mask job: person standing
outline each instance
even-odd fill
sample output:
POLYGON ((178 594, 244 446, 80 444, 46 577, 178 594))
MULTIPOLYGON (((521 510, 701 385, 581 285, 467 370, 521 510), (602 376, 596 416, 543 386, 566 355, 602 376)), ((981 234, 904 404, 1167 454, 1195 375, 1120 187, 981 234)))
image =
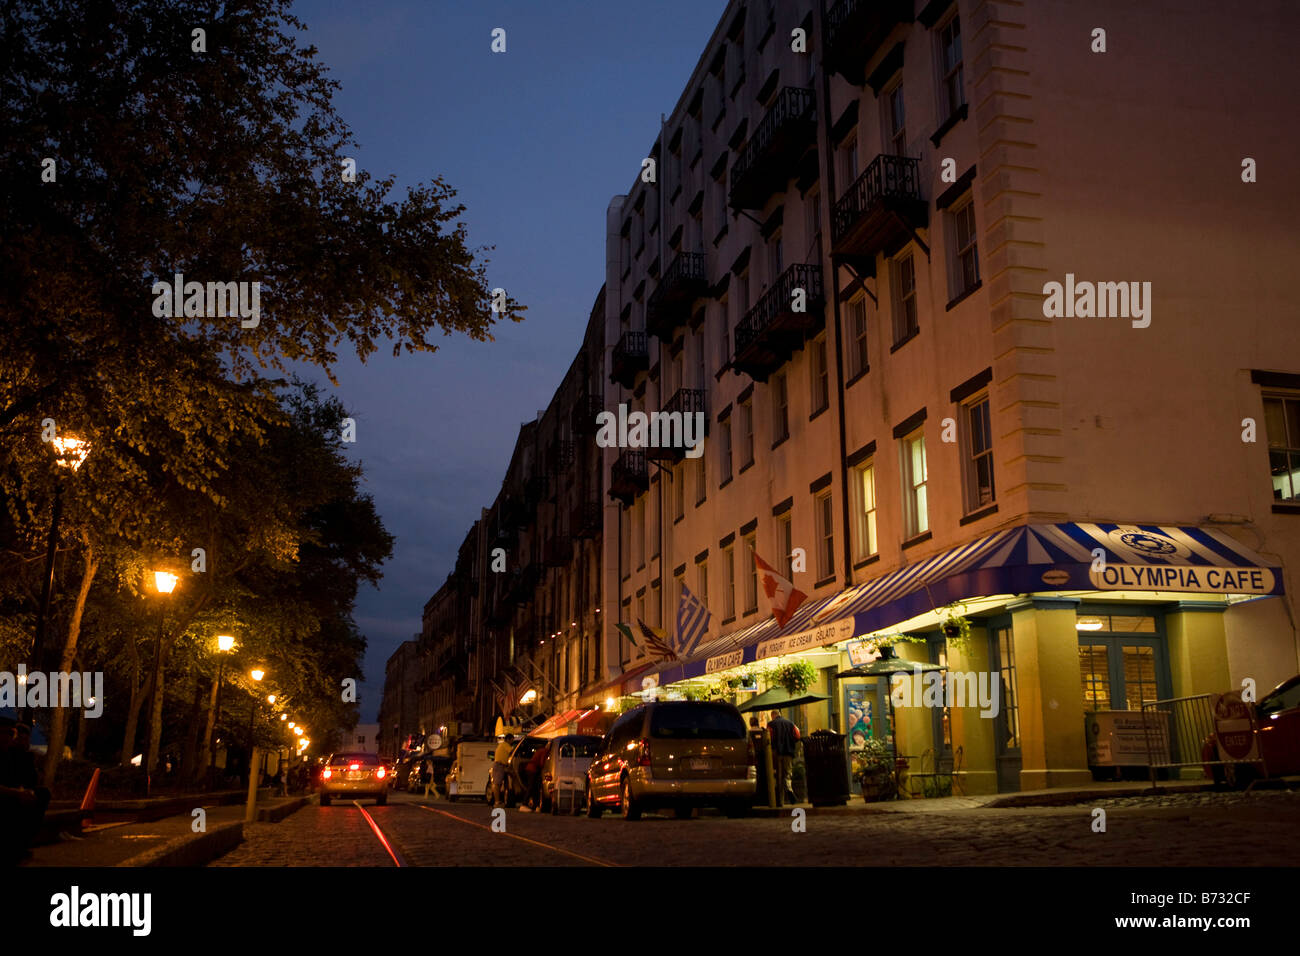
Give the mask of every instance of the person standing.
POLYGON ((503 736, 498 743, 494 755, 494 760, 491 770, 493 786, 493 806, 504 806, 507 801, 507 795, 509 762, 515 746, 507 737, 503 736))
POLYGON ((776 778, 776 806, 781 807, 788 793, 790 802, 794 801, 794 794, 790 785, 791 772, 796 751, 796 745, 800 737, 799 729, 793 722, 783 717, 780 711, 774 709, 767 727, 774 760, 774 774, 776 778))

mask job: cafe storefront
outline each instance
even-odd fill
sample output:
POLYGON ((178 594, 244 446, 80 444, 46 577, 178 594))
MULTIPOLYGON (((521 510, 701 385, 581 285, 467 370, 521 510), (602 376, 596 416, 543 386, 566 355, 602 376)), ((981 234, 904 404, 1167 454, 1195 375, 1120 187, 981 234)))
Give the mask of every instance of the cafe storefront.
MULTIPOLYGON (((1082 785, 1094 779, 1084 714, 1138 712, 1145 701, 1224 691, 1234 686, 1229 641, 1234 614, 1250 623, 1252 654, 1270 646, 1294 668, 1294 639, 1282 602, 1282 571, 1218 529, 1079 523, 1026 525, 1001 531, 799 608, 783 629, 772 618, 710 641, 689 659, 643 668, 621 685, 622 694, 639 696, 692 696, 728 677, 748 677, 773 664, 807 659, 817 676, 809 691, 827 698, 790 714, 805 732, 829 728, 846 735, 851 749, 873 737, 888 741, 901 755, 944 762, 955 771, 958 793, 986 793, 1082 785), (935 667, 929 674, 835 680, 885 645, 900 659, 935 667), (953 636, 953 616, 965 619, 961 637, 953 636)), ((740 684, 732 698, 741 704, 760 688, 740 684)))

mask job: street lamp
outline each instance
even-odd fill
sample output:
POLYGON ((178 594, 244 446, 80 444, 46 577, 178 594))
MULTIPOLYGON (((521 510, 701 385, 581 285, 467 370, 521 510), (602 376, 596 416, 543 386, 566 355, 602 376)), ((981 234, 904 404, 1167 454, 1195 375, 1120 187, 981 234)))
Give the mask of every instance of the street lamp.
MULTIPOLYGON (((48 538, 46 562, 32 650, 30 671, 42 670, 43 649, 46 623, 48 615, 55 570, 55 560, 59 536, 59 527, 62 510, 63 480, 56 476, 51 525, 48 538)), ((56 464, 61 468, 76 472, 90 451, 90 444, 72 436, 51 439, 50 445, 54 451, 56 464)))
POLYGON ((267 700, 270 705, 274 705, 276 701, 277 697, 274 693, 267 695, 267 700))
POLYGON ((253 668, 250 672, 250 676, 255 681, 261 681, 265 675, 265 671, 260 668, 253 668))
POLYGON ((224 679, 224 668, 227 655, 234 649, 235 639, 232 635, 217 635, 218 650, 220 654, 217 681, 217 692, 213 725, 209 751, 209 767, 215 776, 215 761, 217 740, 216 735, 216 729, 220 722, 221 708, 221 701, 224 679))
MULTIPOLYGON (((157 709, 161 717, 162 688, 161 683, 161 658, 165 620, 165 606, 160 600, 159 607, 159 625, 155 645, 153 676, 153 697, 151 701, 151 711, 157 709)), ((169 595, 174 591, 179 579, 176 574, 163 570, 154 570, 153 575, 155 588, 159 595, 169 595)), ((147 774, 152 775, 156 768, 158 757, 151 724, 147 757, 145 764, 147 774)))

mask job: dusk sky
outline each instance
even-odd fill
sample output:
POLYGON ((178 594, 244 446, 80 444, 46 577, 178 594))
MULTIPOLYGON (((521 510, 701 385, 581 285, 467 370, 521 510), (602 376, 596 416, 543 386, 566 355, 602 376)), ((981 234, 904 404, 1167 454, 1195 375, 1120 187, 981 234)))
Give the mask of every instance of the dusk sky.
POLYGON ((354 454, 365 466, 368 489, 396 543, 380 589, 363 588, 357 603, 356 622, 369 643, 360 698, 362 721, 376 721, 387 659, 400 642, 418 634, 423 605, 449 574, 464 534, 499 489, 520 425, 545 407, 580 345, 582 330, 604 278, 604 215, 610 198, 628 191, 658 133, 660 116, 672 110, 725 5, 725 0, 661 0, 657 2, 444 2, 380 0, 361 6, 309 0, 293 7, 308 28, 305 38, 343 87, 335 102, 361 145, 357 165, 377 177, 396 175, 399 189, 441 175, 457 190, 473 247, 489 246, 488 279, 528 307, 524 323, 498 327, 495 343, 476 343, 454 336, 434 355, 391 357, 391 346, 362 365, 355 360, 340 363, 338 394, 358 423, 354 454), (507 52, 491 53, 491 32, 506 29, 507 52))

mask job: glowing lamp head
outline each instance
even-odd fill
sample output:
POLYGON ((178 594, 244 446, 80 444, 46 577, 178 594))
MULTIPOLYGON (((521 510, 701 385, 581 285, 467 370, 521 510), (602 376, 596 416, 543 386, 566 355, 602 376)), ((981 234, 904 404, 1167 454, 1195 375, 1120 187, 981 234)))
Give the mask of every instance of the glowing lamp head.
POLYGON ((89 443, 71 436, 52 438, 51 443, 55 451, 57 463, 61 466, 71 468, 75 473, 84 461, 90 449, 89 443))
POLYGON ((267 699, 268 703, 274 705, 277 699, 277 695, 273 694, 268 694, 267 699))
POLYGON ((255 681, 261 681, 265 675, 265 671, 260 668, 255 668, 250 671, 251 678, 255 681))
POLYGON ((537 693, 535 689, 530 689, 524 693, 520 699, 520 704, 525 705, 535 702, 537 698, 537 693))
POLYGON ((281 714, 280 719, 282 721, 286 721, 287 719, 287 714, 281 714))
POLYGON ((154 581, 156 590, 162 594, 171 594, 175 588, 178 581, 178 576, 172 573, 164 571, 154 571, 154 581))
POLYGON ((294 733, 298 736, 302 736, 303 732, 303 727, 294 727, 294 733))
POLYGON ((223 652, 228 652, 233 649, 235 642, 235 638, 231 635, 218 635, 217 640, 219 650, 223 652))
POLYGON ((614 698, 608 697, 606 700, 605 705, 607 710, 613 708, 616 702, 614 698))

